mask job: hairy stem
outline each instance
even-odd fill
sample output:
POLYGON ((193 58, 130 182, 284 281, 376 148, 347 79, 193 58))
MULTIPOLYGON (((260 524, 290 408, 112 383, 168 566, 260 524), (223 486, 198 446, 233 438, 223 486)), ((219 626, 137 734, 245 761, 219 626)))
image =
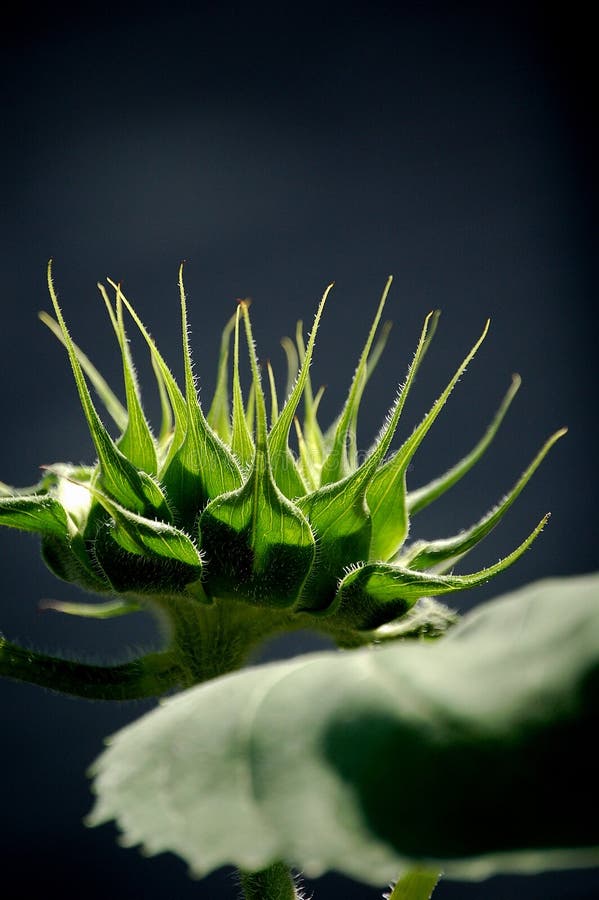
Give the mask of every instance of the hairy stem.
POLYGON ((0 636, 0 676, 37 685, 82 698, 101 700, 127 700, 153 697, 164 693, 181 682, 182 672, 169 652, 153 653, 120 665, 110 666, 92 665, 43 654, 17 645, 0 636))
POLYGON ((297 891, 293 877, 289 869, 282 863, 276 863, 264 870, 256 873, 240 873, 240 879, 244 900, 299 900, 300 895, 297 891))

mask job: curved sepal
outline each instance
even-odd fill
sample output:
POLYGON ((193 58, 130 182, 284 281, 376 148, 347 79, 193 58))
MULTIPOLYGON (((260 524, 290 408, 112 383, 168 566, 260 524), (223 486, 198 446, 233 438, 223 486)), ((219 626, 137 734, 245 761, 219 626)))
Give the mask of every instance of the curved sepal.
POLYGON ((98 603, 78 603, 48 599, 40 602, 39 606, 40 610, 50 610, 77 617, 101 620, 118 617, 140 611, 141 607, 137 602, 117 599, 98 603))
MULTIPOLYGON (((325 485, 296 502, 307 517, 317 536, 318 550, 315 566, 302 598, 302 609, 314 611, 327 610, 334 598, 340 572, 349 566, 368 559, 376 533, 373 529, 374 521, 367 497, 378 469, 390 445, 407 397, 413 379, 428 344, 427 338, 432 312, 425 320, 417 350, 406 380, 385 423, 374 449, 363 465, 340 481, 325 485)), ((381 508, 386 509, 387 502, 398 506, 399 501, 381 494, 373 508, 378 520, 381 516, 381 508)))
POLYGON ((130 553, 153 556, 182 563, 190 568, 190 581, 200 579, 202 570, 202 562, 200 552, 189 537, 183 532, 170 524, 157 520, 152 520, 130 512, 104 496, 100 492, 94 491, 94 495, 98 501, 106 510, 114 521, 112 536, 119 545, 130 553))
POLYGON ((256 413, 256 445, 253 465, 247 480, 241 488, 209 502, 200 519, 201 542, 207 558, 206 590, 211 596, 230 597, 267 606, 286 608, 293 606, 312 567, 315 551, 313 535, 308 522, 297 507, 282 494, 275 483, 270 466, 268 446, 266 438, 266 413, 246 303, 241 303, 241 309, 245 320, 255 391, 256 413))
POLYGON ((367 362, 392 281, 391 275, 387 281, 374 319, 354 375, 348 397, 338 420, 331 450, 324 462, 321 474, 321 484, 324 485, 342 480, 351 470, 348 454, 348 443, 355 439, 355 430, 360 402, 366 380, 367 362))
POLYGON ((0 497, 0 525, 16 528, 20 530, 44 534, 53 535, 64 538, 68 537, 69 532, 66 512, 61 504, 53 497, 45 494, 27 496, 5 497, 0 497))
POLYGON ((395 561, 400 565, 419 570, 433 569, 437 572, 445 571, 481 542, 497 525, 515 501, 553 445, 566 433, 568 429, 561 429, 549 438, 515 485, 499 504, 473 526, 453 537, 429 542, 425 541, 417 541, 395 561))
POLYGON ((521 377, 514 373, 511 384, 502 401, 493 419, 482 437, 470 452, 441 476, 415 490, 409 490, 407 497, 407 508, 410 515, 414 515, 436 500, 452 487, 465 476, 482 457, 492 442, 521 384, 521 377))
POLYGON ((216 387, 212 402, 207 415, 207 421, 223 442, 230 444, 231 432, 230 413, 228 391, 228 370, 229 350, 231 334, 235 324, 235 316, 231 316, 222 333, 217 372, 216 387))
MULTIPOLYGON (((77 344, 73 341, 73 348, 81 367, 107 411, 121 432, 126 429, 128 418, 127 411, 101 374, 77 344)), ((40 311, 38 315, 40 320, 54 335, 67 350, 68 348, 59 324, 46 311, 40 311)))
POLYGON ((185 379, 185 396, 187 419, 187 428, 183 442, 171 458, 161 476, 169 496, 178 512, 181 525, 191 532, 195 526, 199 513, 211 499, 239 487, 242 481, 240 469, 232 453, 208 424, 198 400, 193 375, 190 349, 186 299, 183 282, 182 267, 179 274, 185 379))
POLYGON ((374 629, 403 615, 421 598, 444 595, 472 588, 484 583, 510 566, 527 550, 547 522, 547 515, 523 543, 511 553, 494 565, 467 575, 436 575, 396 565, 381 563, 371 563, 354 568, 341 580, 335 600, 328 613, 341 623, 359 630, 374 629))
POLYGON ((325 291, 318 307, 306 349, 305 349, 298 374, 292 389, 268 437, 268 446, 274 478, 279 488, 287 498, 293 499, 306 493, 306 487, 288 445, 289 436, 298 405, 308 386, 309 370, 320 320, 327 298, 333 286, 331 283, 325 291))
POLYGON ((232 416, 231 449, 242 465, 246 467, 251 464, 255 450, 253 438, 246 418, 242 393, 239 369, 239 325, 241 306, 238 307, 235 317, 233 374, 233 405, 232 416))
MULTIPOLYGON (((456 372, 429 412, 407 440, 388 462, 381 465, 372 479, 367 492, 367 500, 371 513, 373 525, 373 535, 369 560, 388 560, 394 555, 405 539, 408 529, 405 480, 406 472, 414 454, 444 406, 450 394, 468 365, 475 355, 486 336, 489 325, 488 321, 480 337, 458 368, 456 372)), ((411 383, 429 343, 424 333, 410 370, 403 393, 404 396, 411 383)))
POLYGON ((127 408, 127 424, 118 442, 118 447, 135 466, 149 475, 157 475, 158 468, 156 447, 152 433, 142 408, 137 378, 130 351, 123 319, 123 303, 120 286, 117 286, 115 306, 114 310, 103 286, 98 285, 101 294, 110 317, 117 339, 121 353, 127 408))
POLYGON ((168 508, 165 498, 157 484, 145 472, 140 472, 118 448, 108 433, 100 419, 91 398, 83 372, 56 296, 52 279, 51 263, 48 265, 48 285, 56 316, 64 338, 81 403, 92 438, 97 451, 100 465, 100 480, 103 487, 115 500, 127 508, 142 514, 154 511, 168 517, 168 508))
MULTIPOLYGON (((108 278, 108 282, 114 290, 118 290, 122 301, 146 343, 148 347, 154 369, 159 373, 159 392, 161 383, 163 383, 174 419, 174 426, 167 451, 161 463, 160 476, 168 469, 171 460, 182 444, 187 430, 187 409, 185 400, 177 383, 151 336, 130 302, 122 292, 117 284, 108 278)), ((165 410, 167 418, 164 431, 170 430, 170 418, 165 410)))

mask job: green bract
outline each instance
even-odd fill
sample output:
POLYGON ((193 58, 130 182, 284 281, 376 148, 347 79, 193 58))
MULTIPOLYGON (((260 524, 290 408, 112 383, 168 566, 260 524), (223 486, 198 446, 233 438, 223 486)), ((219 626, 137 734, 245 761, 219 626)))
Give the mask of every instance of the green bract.
POLYGON ((295 341, 284 340, 289 372, 286 399, 281 405, 270 366, 270 416, 267 411, 246 302, 242 302, 224 330, 215 396, 208 412, 203 411, 194 385, 182 273, 180 283, 185 384, 182 392, 136 312, 115 282, 100 288, 122 355, 125 407, 71 338, 58 303, 49 270, 48 282, 56 319, 42 313, 42 319, 66 346, 83 411, 97 452, 97 463, 88 467, 61 464, 48 467, 40 484, 26 491, 1 488, 0 523, 41 534, 43 559, 58 577, 112 597, 101 605, 54 603, 54 608, 73 614, 104 617, 146 608, 158 611, 171 630, 167 651, 108 670, 33 655, 6 641, 0 647, 0 672, 91 696, 138 696, 197 681, 241 663, 256 640, 285 628, 312 627, 331 635, 340 646, 352 646, 409 634, 438 634, 453 620, 449 609, 425 599, 479 585, 509 566, 527 549, 543 527, 547 518, 504 560, 470 575, 450 574, 454 565, 492 530, 512 504, 563 429, 548 440, 505 498, 475 525, 450 539, 406 544, 411 517, 449 489, 478 461, 492 440, 520 384, 517 375, 480 443, 441 478, 409 492, 405 475, 413 457, 487 333, 488 324, 426 416, 399 450, 390 447, 414 377, 428 348, 439 316, 428 314, 411 363, 379 435, 363 460, 358 457, 356 431, 359 407, 365 387, 387 339, 388 325, 377 331, 391 281, 387 283, 344 405, 333 425, 323 430, 317 416, 321 392, 314 395, 309 374, 319 322, 330 287, 322 298, 306 345, 299 325, 295 341), (125 327, 127 312, 148 344, 162 405, 162 424, 155 436, 143 411, 125 327), (248 349, 253 382, 245 403, 239 376, 241 331, 248 349), (114 440, 101 420, 91 396, 89 381, 121 434, 114 440), (232 404, 228 392, 230 339, 233 343, 232 404), (298 452, 290 448, 291 433, 298 452))

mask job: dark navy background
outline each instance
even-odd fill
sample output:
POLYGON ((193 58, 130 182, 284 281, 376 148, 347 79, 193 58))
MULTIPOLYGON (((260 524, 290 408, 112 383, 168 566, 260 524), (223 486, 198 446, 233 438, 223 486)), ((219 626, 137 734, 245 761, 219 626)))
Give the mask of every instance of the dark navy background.
MULTIPOLYGON (((597 569, 595 467, 596 447, 595 250, 596 190, 589 23, 533 4, 487 6, 412 4, 283 8, 270 16, 255 7, 169 5, 164 8, 3 13, 1 75, 3 110, 0 225, 2 416, 0 479, 19 485, 34 483, 42 463, 93 460, 92 450, 64 353, 35 317, 40 308, 49 309, 44 270, 50 255, 65 314, 77 339, 116 385, 120 378, 119 360, 94 283, 108 275, 119 279, 180 376, 176 268, 185 259, 196 369, 206 401, 212 390, 219 332, 239 296, 250 296, 259 351, 283 374, 283 355, 277 342, 302 316, 308 323, 327 282, 336 281, 318 343, 313 377, 328 386, 322 411, 332 418, 342 401, 386 276, 397 276, 387 311, 395 323, 388 350, 369 388, 360 425, 360 446, 368 447, 406 371, 424 315, 435 306, 443 309, 439 331, 405 411, 401 434, 407 436, 444 385, 490 315, 492 331, 415 460, 410 474, 413 487, 437 474, 470 448, 486 425, 514 371, 520 371, 524 385, 492 450, 466 482, 416 520, 414 535, 444 537, 472 523, 508 489, 548 434, 566 423, 570 428, 502 525, 462 566, 462 571, 494 562, 520 542, 548 509, 554 516, 532 551, 498 581, 459 599, 460 609, 540 577, 597 569)), ((235 892, 229 871, 192 884, 174 856, 144 861, 136 851, 118 849, 112 827, 87 832, 80 823, 91 802, 84 770, 100 750, 103 739, 152 704, 95 705, 8 682, 0 684, 1 728, 0 860, 4 885, 18 879, 20 895, 68 898, 232 898, 235 892)), ((77 598, 77 591, 54 580, 39 561, 36 538, 8 530, 1 534, 1 629, 7 636, 39 648, 106 662, 157 643, 153 624, 141 616, 107 622, 83 622, 37 611, 40 598, 77 598)), ((440 886, 438 900, 592 898, 599 893, 599 874, 582 872, 440 886)), ((314 885, 317 897, 369 900, 381 893, 330 875, 314 885)), ((284 655, 315 645, 292 638, 271 651, 284 655)), ((141 352, 139 372, 150 385, 145 353, 141 352)), ((153 392, 146 389, 148 407, 157 410, 153 392)))

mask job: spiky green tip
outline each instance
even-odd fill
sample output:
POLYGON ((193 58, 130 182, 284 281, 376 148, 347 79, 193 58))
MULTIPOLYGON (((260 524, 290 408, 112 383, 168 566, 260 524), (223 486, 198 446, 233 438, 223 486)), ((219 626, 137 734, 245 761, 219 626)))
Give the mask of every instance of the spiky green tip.
MULTIPOLYGON (((451 538, 406 545, 411 517, 449 489, 478 461, 491 442, 520 384, 517 375, 482 439, 466 457, 428 485, 408 492, 406 476, 410 462, 487 333, 488 324, 432 407, 402 446, 391 454, 391 444, 411 386, 437 325, 437 313, 427 315, 412 361, 380 433, 364 459, 359 458, 356 433, 360 400, 389 334, 387 324, 377 333, 392 279, 388 279, 341 413, 327 430, 318 423, 320 392, 313 394, 310 369, 318 327, 330 286, 319 304, 307 344, 299 324, 295 340, 283 341, 288 367, 286 398, 282 404, 269 366, 270 415, 261 381, 247 302, 240 302, 223 335, 215 396, 207 414, 200 405, 193 377, 182 270, 179 275, 185 383, 181 391, 150 335, 118 284, 99 285, 122 356, 125 406, 118 399, 70 335, 57 300, 49 267, 48 284, 56 318, 41 316, 67 349, 84 414, 96 449, 97 461, 88 467, 60 464, 47 467, 39 485, 24 492, 0 486, 0 523, 41 534, 43 558, 56 576, 112 597, 101 605, 53 603, 55 609, 73 614, 106 617, 157 604, 176 618, 178 602, 230 609, 244 607, 261 616, 262 633, 296 625, 324 630, 344 646, 409 634, 412 619, 416 633, 427 633, 420 600, 480 585, 512 564, 530 545, 546 522, 546 516, 514 551, 498 563, 471 574, 446 574, 498 523, 563 430, 551 436, 502 502, 472 527, 451 538), (162 406, 162 424, 155 436, 143 410, 125 328, 126 312, 147 341, 162 406), (244 401, 239 372, 241 331, 248 349, 252 376, 248 401, 244 401), (95 408, 89 382, 121 434, 113 440, 95 408)), ((431 628, 451 619, 429 605, 431 628)))

